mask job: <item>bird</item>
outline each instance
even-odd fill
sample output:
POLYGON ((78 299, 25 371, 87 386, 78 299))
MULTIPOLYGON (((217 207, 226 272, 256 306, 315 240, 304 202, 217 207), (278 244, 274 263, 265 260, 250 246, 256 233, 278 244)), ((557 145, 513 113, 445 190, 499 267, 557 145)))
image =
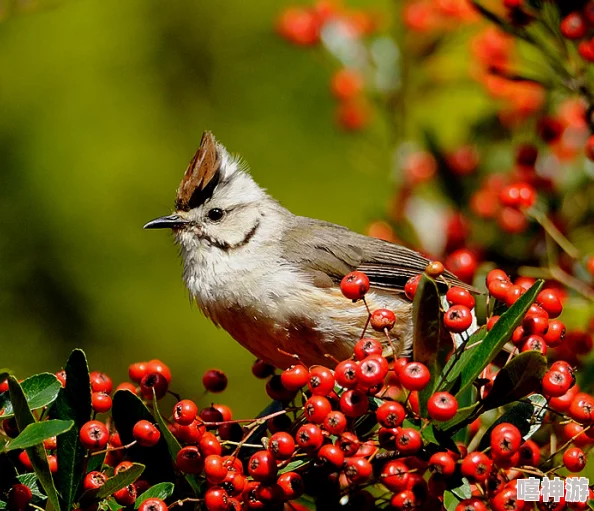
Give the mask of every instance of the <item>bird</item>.
MULTIPOLYGON (((331 366, 350 357, 366 326, 370 310, 389 309, 397 316, 396 324, 390 333, 399 355, 410 352, 413 334, 411 301, 405 296, 404 289, 407 280, 425 271, 430 260, 415 251, 400 245, 354 232, 343 226, 291 213, 254 181, 245 162, 227 151, 207 130, 177 189, 174 213, 147 222, 144 229, 171 229, 183 261, 183 279, 191 297, 207 318, 227 332, 256 357, 280 369, 285 369, 298 361, 308 366, 319 365, 331 366), (341 292, 340 281, 353 270, 365 273, 371 283, 364 302, 347 299, 341 292)), ((442 276, 444 281, 468 287, 447 270, 442 276)), ((386 344, 385 333, 368 330, 365 335, 386 344)))

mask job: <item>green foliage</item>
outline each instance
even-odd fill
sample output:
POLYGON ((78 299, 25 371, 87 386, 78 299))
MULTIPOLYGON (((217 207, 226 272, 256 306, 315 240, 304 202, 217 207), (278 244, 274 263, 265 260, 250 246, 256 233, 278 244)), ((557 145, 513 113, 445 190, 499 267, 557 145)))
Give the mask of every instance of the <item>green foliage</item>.
MULTIPOLYGON (((54 374, 46 373, 42 373, 30 377, 24 380, 20 385, 26 399, 29 410, 37 410, 46 407, 55 401, 62 386, 54 374)), ((0 410, 3 410, 2 418, 9 418, 15 415, 12 401, 7 393, 2 393, 0 396, 0 410)))
POLYGON ((60 435, 70 430, 74 424, 74 421, 48 420, 49 421, 35 422, 27 425, 24 429, 14 440, 9 442, 4 448, 7 451, 19 449, 26 449, 40 443, 49 438, 60 435))

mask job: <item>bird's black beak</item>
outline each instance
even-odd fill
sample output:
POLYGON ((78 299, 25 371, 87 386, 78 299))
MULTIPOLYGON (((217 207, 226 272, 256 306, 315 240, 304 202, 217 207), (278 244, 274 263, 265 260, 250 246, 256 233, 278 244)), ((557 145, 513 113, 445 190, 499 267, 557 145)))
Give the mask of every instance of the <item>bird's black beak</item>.
POLYGON ((171 215, 165 216, 157 218, 147 223, 143 228, 146 229, 177 228, 183 227, 184 225, 189 223, 189 221, 180 217, 179 215, 173 214, 171 215))

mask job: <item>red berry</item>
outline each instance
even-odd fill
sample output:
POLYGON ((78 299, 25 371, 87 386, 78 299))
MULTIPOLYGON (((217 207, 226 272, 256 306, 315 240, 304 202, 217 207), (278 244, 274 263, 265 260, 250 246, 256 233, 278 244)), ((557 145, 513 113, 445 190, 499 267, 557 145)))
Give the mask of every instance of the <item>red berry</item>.
POLYGON ((252 373, 256 378, 261 379, 265 379, 269 377, 273 374, 275 370, 274 366, 268 363, 261 359, 256 359, 252 366, 252 373))
POLYGON ((538 304, 546 311, 551 319, 558 317, 561 313, 563 309, 559 296, 557 292, 551 289, 544 289, 537 295, 536 302, 538 304))
POLYGON ((370 323, 373 329, 377 331, 391 330, 394 326, 396 321, 396 317, 394 313, 390 310, 386 309, 378 309, 373 312, 371 316, 370 323))
POLYGON ((282 384, 285 388, 291 391, 297 391, 307 384, 309 376, 309 371, 304 365, 298 364, 294 365, 283 371, 280 376, 282 384))
POLYGON ((466 331, 472 323, 472 314, 469 308, 463 305, 453 305, 444 313, 444 324, 447 329, 452 332, 459 333, 466 331))
POLYGON ((363 77, 357 70, 345 68, 336 72, 332 78, 331 87, 332 93, 339 99, 346 100, 351 99, 360 94, 363 89, 364 83, 363 77))
POLYGON ((108 394, 111 393, 113 386, 111 378, 107 374, 100 372, 94 371, 90 373, 90 380, 92 392, 103 392, 108 394))
POLYGON ((438 474, 445 476, 449 476, 453 474, 455 470, 456 466, 456 461, 452 455, 448 452, 437 452, 430 457, 429 462, 429 466, 432 471, 438 474))
POLYGON ((429 399, 427 403, 427 410, 430 417, 435 420, 440 421, 447 421, 451 419, 456 415, 458 408, 458 404, 456 398, 451 394, 447 392, 435 392, 429 399))
MULTIPOLYGON (((148 498, 141 503, 138 509, 140 511, 168 511, 168 507, 166 503, 162 500, 158 498, 148 498)), ((138 486, 138 481, 135 485, 138 486)))
POLYGON ((366 358, 360 362, 357 368, 357 380, 361 385, 362 387, 369 388, 374 387, 382 383, 388 372, 388 364, 385 358, 380 355, 373 355, 366 358))
POLYGON ((150 422, 146 420, 140 420, 134 425, 133 430, 133 435, 136 440, 138 444, 144 447, 152 447, 158 443, 161 435, 159 431, 155 425, 150 422))
POLYGON ((261 450, 252 455, 248 463, 248 471, 250 475, 254 480, 263 482, 276 478, 277 470, 276 461, 270 452, 266 450, 261 450))
POLYGON ((204 503, 208 511, 229 511, 228 503, 229 499, 227 492, 222 488, 218 486, 212 486, 205 491, 204 498, 204 503))
POLYGON ((395 428, 401 425, 406 415, 406 412, 404 408, 400 403, 393 401, 387 401, 380 405, 376 411, 376 417, 381 426, 388 428, 395 428))
POLYGON ((460 287, 454 286, 449 289, 446 294, 446 299, 450 305, 461 305, 466 307, 470 309, 474 308, 475 304, 475 300, 468 290, 460 287))
POLYGON ((500 201, 503 206, 514 208, 527 208, 533 205, 536 200, 536 192, 532 186, 526 183, 517 183, 515 184, 509 185, 502 190, 499 197, 500 201))
POLYGON ((372 467, 369 461, 365 458, 356 456, 347 459, 345 462, 344 472, 348 479, 354 484, 359 484, 368 480, 372 473, 372 467))
POLYGON ((554 348, 560 346, 563 342, 565 338, 566 330, 564 323, 558 320, 551 320, 549 322, 547 331, 544 335, 544 339, 548 347, 554 348))
POLYGON ((227 377, 224 372, 217 369, 210 369, 203 374, 202 381, 203 385, 207 391, 214 393, 218 393, 223 391, 227 388, 228 381, 227 377))
POLYGON ((345 457, 343 452, 338 446, 331 444, 326 444, 321 447, 317 453, 317 458, 324 464, 328 464, 332 465, 337 468, 341 468, 343 464, 345 457))
POLYGON ((422 446, 422 439, 420 434, 417 430, 410 428, 401 428, 396 435, 395 440, 397 450, 399 450, 401 454, 406 455, 414 454, 419 451, 422 446))
POLYGON ((430 373, 426 366, 419 362, 411 362, 398 371, 398 376, 403 387, 408 390, 421 390, 430 382, 430 373))
POLYGON ((145 400, 150 401, 153 399, 153 389, 157 399, 163 398, 167 393, 169 384, 166 377, 162 374, 157 372, 147 373, 141 380, 140 385, 141 394, 145 400))
POLYGON ((223 415, 218 409, 211 405, 211 406, 204 408, 199 412, 199 416, 201 420, 209 424, 205 424, 208 428, 215 429, 218 425, 218 423, 223 422, 223 415))
POLYGON ((547 346, 544 340, 541 336, 535 335, 531 335, 524 338, 522 343, 521 352, 532 351, 537 351, 545 355, 547 351, 547 346))
POLYGON ((18 456, 18 458, 21 464, 29 471, 33 470, 32 464, 26 451, 22 451, 18 456))
POLYGON ((57 437, 55 436, 44 440, 43 443, 46 450, 51 451, 57 449, 57 437))
POLYGON ((586 23, 581 14, 577 12, 572 12, 565 17, 561 22, 560 26, 560 30, 563 36, 568 39, 579 39, 583 38, 586 34, 587 28, 586 23))
POLYGON ((374 354, 381 355, 383 352, 383 348, 381 342, 373 338, 362 338, 355 344, 354 351, 355 358, 358 360, 362 360, 369 356, 374 354))
MULTIPOLYGON (((594 62, 594 45, 592 40, 582 40, 578 45, 578 52, 584 61, 591 63, 594 62)), ((586 155, 589 159, 593 159, 589 156, 593 153, 590 153, 590 138, 586 143, 585 151, 586 155)))
POLYGON ((137 496, 137 492, 135 484, 131 484, 114 492, 113 497, 117 503, 123 506, 129 506, 133 504, 136 500, 137 496))
POLYGON ((161 374, 166 379, 168 384, 172 383, 171 382, 171 373, 169 367, 167 366, 161 361, 157 359, 154 359, 146 363, 146 374, 155 373, 161 374))
POLYGON ((544 375, 542 382, 542 389, 544 394, 549 397, 560 397, 566 393, 573 384, 573 378, 567 374, 560 371, 550 370, 544 375))
POLYGON ((315 395, 306 401, 303 408, 306 419, 310 422, 318 424, 321 424, 327 415, 332 409, 330 402, 324 397, 315 395))
POLYGON ((320 25, 319 20, 315 13, 309 9, 298 7, 291 7, 284 10, 279 19, 277 25, 277 29, 280 35, 294 44, 307 46, 315 44, 320 40, 320 25))
POLYGON ((297 444, 306 451, 317 451, 321 446, 323 442, 323 434, 319 427, 313 424, 305 424, 299 428, 295 436, 297 444))
POLYGON ((112 404, 112 400, 110 396, 103 392, 92 392, 92 407, 95 412, 100 413, 104 413, 108 412, 111 408, 112 404))
POLYGON ((65 387, 66 385, 66 378, 67 378, 65 370, 61 370, 55 374, 56 378, 60 381, 62 387, 65 387))
POLYGON ((297 390, 289 390, 284 386, 282 382, 281 375, 275 374, 270 378, 266 384, 266 392, 271 399, 287 403, 293 400, 297 394, 297 390))
POLYGON ((584 453, 580 448, 575 447, 569 449, 564 453, 563 458, 563 463, 567 469, 571 472, 576 473, 581 471, 585 468, 586 464, 586 457, 584 453))
POLYGON ((332 372, 327 368, 323 366, 315 366, 310 369, 307 383, 308 387, 312 394, 326 396, 333 390, 335 381, 332 372))
POLYGON ((432 261, 425 267, 424 273, 430 277, 435 279, 442 275, 445 271, 444 264, 439 261, 432 261))
POLYGON ((210 455, 205 458, 204 463, 204 471, 208 481, 211 484, 218 484, 222 482, 225 478, 229 470, 224 464, 224 460, 221 456, 217 455, 210 455))
POLYGON ((535 335, 542 336, 546 334, 548 330, 549 325, 549 321, 545 318, 540 316, 526 315, 522 323, 522 327, 525 333, 529 335, 535 335))
POLYGON ((478 264, 475 254, 466 249, 458 249, 450 254, 445 261, 445 267, 453 273, 464 282, 471 282, 478 266, 478 264))
POLYGON ((204 461, 197 446, 185 446, 177 453, 176 460, 176 466, 181 472, 189 474, 196 474, 201 473, 204 467, 204 461))
POLYGON ((569 408, 569 415, 576 421, 583 424, 589 424, 594 418, 594 398, 588 394, 582 393, 575 394, 575 396, 569 408))
POLYGON ((8 509, 20 511, 25 509, 28 505, 32 499, 32 493, 29 487, 23 484, 14 484, 10 489, 8 496, 8 509))
POLYGON ((369 401, 367 396, 362 390, 356 389, 346 390, 341 396, 340 401, 340 410, 348 417, 354 418, 359 417, 366 413, 369 407, 369 401))
POLYGON ((358 382, 357 377, 357 373, 359 369, 357 363, 352 360, 348 359, 339 363, 336 367, 334 371, 334 375, 336 383, 342 387, 348 389, 357 387, 358 382))
POLYGON ((347 424, 347 420, 345 415, 340 411, 331 411, 325 418, 323 424, 325 430, 329 433, 335 435, 339 435, 345 431, 347 424))
POLYGON ((476 481, 481 482, 486 480, 490 473, 492 465, 492 460, 486 455, 484 453, 475 451, 464 457, 461 466, 461 471, 463 475, 476 481))
POLYGON ((109 439, 109 433, 105 424, 99 421, 89 421, 81 427, 79 434, 80 441, 85 448, 91 450, 100 450, 105 448, 109 439))
POLYGON ((138 384, 147 373, 147 362, 137 362, 130 365, 128 371, 129 378, 138 384))
POLYGON ((508 458, 517 452, 522 442, 522 435, 516 426, 508 423, 500 423, 491 432, 490 442, 492 455, 497 458, 508 458))
POLYGON ((389 490, 393 492, 405 491, 409 477, 409 469, 406 464, 399 460, 394 460, 387 463, 382 470, 380 477, 381 483, 389 490))
POLYGON ((276 459, 281 460, 289 459, 295 453, 295 443, 293 437, 289 433, 283 432, 277 432, 271 436, 268 445, 268 449, 276 459))
POLYGON ((286 472, 278 477, 277 483, 283 491, 284 496, 286 500, 293 500, 299 498, 304 492, 304 484, 302 479, 300 475, 295 472, 286 472))
POLYGON ((414 493, 410 490, 406 490, 401 492, 394 495, 390 501, 391 507, 398 511, 406 511, 418 508, 419 503, 417 498, 414 493))
POLYGON ((411 300, 413 300, 414 296, 415 296, 419 281, 420 281, 422 275, 420 274, 419 274, 408 279, 408 280, 405 285, 405 295, 411 300))
POLYGON ((336 120, 340 127, 346 130, 353 131, 361 129, 369 123, 371 111, 369 104, 362 98, 356 98, 351 100, 343 101, 337 106, 336 115, 336 120))
POLYGON ((553 117, 543 117, 537 122, 537 127, 538 133, 540 137, 545 143, 550 144, 557 142, 560 139, 563 132, 563 125, 560 120, 553 117))
POLYGON ((355 301, 361 299, 369 291, 370 287, 369 279, 365 273, 357 271, 355 271, 346 275, 342 280, 340 286, 342 292, 345 297, 355 301))
POLYGON ((193 401, 189 400, 181 400, 174 406, 173 411, 173 417, 176 423, 183 426, 187 426, 193 423, 197 416, 198 410, 197 405, 193 401))
POLYGON ((537 467, 540 460, 540 448, 533 440, 528 440, 522 444, 519 449, 519 464, 537 467))

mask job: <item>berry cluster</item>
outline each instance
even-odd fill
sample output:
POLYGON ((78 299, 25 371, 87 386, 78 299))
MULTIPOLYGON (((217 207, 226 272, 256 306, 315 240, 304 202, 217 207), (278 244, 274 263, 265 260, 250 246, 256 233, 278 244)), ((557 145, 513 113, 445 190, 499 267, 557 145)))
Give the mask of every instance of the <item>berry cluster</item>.
MULTIPOLYGON (((368 325, 385 336, 384 343, 363 334, 353 347, 352 357, 329 366, 306 367, 300 361, 280 373, 260 359, 251 367, 255 377, 267 380, 266 390, 274 406, 255 419, 234 419, 229 406, 181 399, 169 389, 173 379, 169 368, 158 359, 129 366, 130 381, 117 386, 112 399, 113 381, 103 372, 86 372, 84 354, 76 349, 59 378, 49 378, 59 389, 53 400, 42 405, 31 419, 40 427, 55 427, 58 417, 71 417, 81 425, 46 438, 42 432, 22 450, 11 450, 32 427, 17 410, 38 405, 18 389, 30 387, 30 378, 20 384, 12 376, 1 386, 2 414, 17 414, 4 420, 1 431, 13 456, 14 474, 0 484, 10 509, 22 510, 35 501, 33 494, 40 482, 49 499, 52 495, 41 476, 46 466, 60 488, 77 451, 61 448, 62 442, 73 442, 81 447, 83 472, 75 475, 81 482, 73 488, 71 504, 86 510, 129 507, 152 511, 198 503, 209 511, 261 509, 306 509, 315 502, 318 509, 333 509, 340 505, 350 509, 442 509, 446 495, 453 495, 455 511, 491 509, 498 511, 524 509, 516 494, 517 480, 528 475, 545 478, 584 470, 587 450, 593 445, 594 397, 578 389, 575 366, 554 355, 549 368, 546 359, 563 348, 573 335, 559 319, 564 297, 555 289, 526 278, 511 279, 499 268, 486 275, 486 295, 475 296, 464 287, 447 285, 444 264, 434 260, 421 275, 410 278, 405 288, 417 317, 412 356, 400 357, 390 333, 399 319, 387 309, 369 310, 368 325), (72 391, 86 397, 90 417, 80 423, 83 402, 67 416, 61 408, 72 391), (159 411, 168 395, 177 399, 164 418, 159 411), (496 421, 487 411, 502 407, 506 410, 496 421), (485 326, 476 325, 478 300, 485 326), (95 415, 109 413, 106 419, 100 421, 95 415), (47 456, 45 461, 39 457, 40 448, 47 456), (71 389, 73 378, 79 387, 71 389)), ((340 287, 346 299, 365 301, 371 287, 368 277, 358 270, 344 277, 340 287)), ((214 368, 202 376, 205 391, 217 393, 226 389, 227 376, 214 368)), ((587 509, 587 503, 564 502, 558 505, 542 502, 540 509, 587 509)))

